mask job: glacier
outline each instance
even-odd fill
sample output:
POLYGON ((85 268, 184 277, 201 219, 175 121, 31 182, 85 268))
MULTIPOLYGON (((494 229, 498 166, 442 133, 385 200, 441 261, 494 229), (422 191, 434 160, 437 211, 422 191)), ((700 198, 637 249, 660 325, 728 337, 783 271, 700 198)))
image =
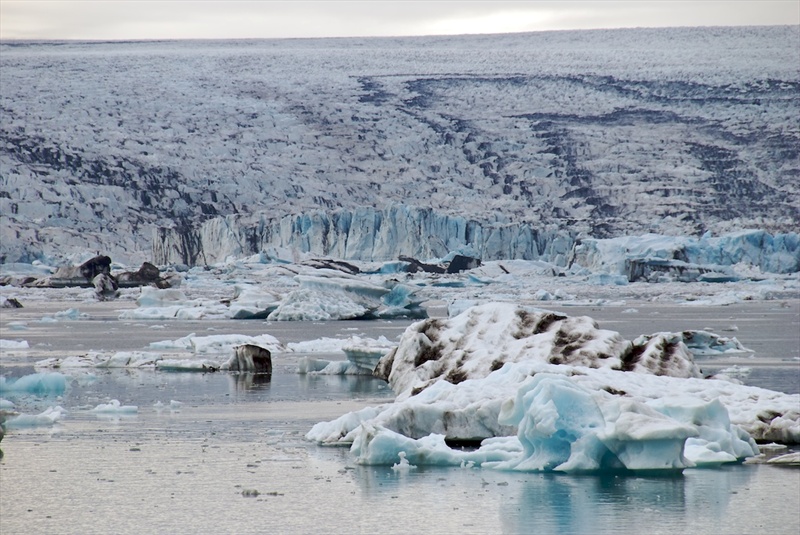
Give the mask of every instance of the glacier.
MULTIPOLYGON (((669 236, 722 236, 745 229, 761 229, 772 237, 796 231, 798 218, 798 72, 795 66, 800 30, 792 26, 765 27, 630 29, 479 36, 179 42, 0 42, 0 67, 4 74, 0 131, 0 263, 43 261, 53 266, 99 250, 128 266, 150 261, 206 265, 239 251, 260 253, 267 244, 287 244, 300 250, 327 251, 339 258, 396 259, 398 253, 436 259, 462 246, 473 245, 483 258, 544 258, 564 266, 574 240, 617 238, 648 233, 669 236), (399 202, 422 211, 416 215, 394 207, 399 202)), ((783 259, 777 256, 758 264, 768 271, 792 269, 792 246, 783 259)))

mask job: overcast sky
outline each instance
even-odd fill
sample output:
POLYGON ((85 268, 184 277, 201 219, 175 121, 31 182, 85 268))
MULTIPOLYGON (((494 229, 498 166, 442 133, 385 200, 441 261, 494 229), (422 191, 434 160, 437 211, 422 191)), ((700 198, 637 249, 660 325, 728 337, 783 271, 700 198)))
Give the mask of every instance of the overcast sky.
POLYGON ((800 0, 643 0, 609 1, 604 0, 558 1, 368 0, 359 1, 321 0, 315 1, 217 0, 0 0, 0 39, 172 39, 195 38, 260 38, 430 35, 519 32, 572 29, 635 27, 761 25, 800 24, 800 0))

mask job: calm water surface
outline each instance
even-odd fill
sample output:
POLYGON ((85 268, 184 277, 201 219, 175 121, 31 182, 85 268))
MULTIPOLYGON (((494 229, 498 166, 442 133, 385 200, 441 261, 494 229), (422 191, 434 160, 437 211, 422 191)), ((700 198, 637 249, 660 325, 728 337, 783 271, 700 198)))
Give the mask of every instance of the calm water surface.
MULTIPOLYGON (((270 382, 253 375, 166 373, 143 370, 73 371, 69 390, 59 399, 14 398, 23 412, 31 414, 58 403, 70 414, 54 427, 10 431, 2 443, 5 456, 0 463, 0 534, 217 533, 407 533, 456 534, 515 533, 790 534, 800 533, 800 470, 763 465, 737 465, 711 470, 688 470, 676 477, 586 476, 500 472, 478 469, 421 467, 407 472, 355 465, 345 448, 318 447, 302 438, 315 422, 332 419, 349 411, 390 401, 394 395, 383 382, 369 377, 314 377, 295 374, 297 356, 280 356, 270 382), (111 399, 140 407, 136 415, 100 417, 88 410, 111 399), (183 403, 171 411, 170 399, 183 403)), ((271 333, 284 342, 356 334, 393 338, 405 328, 405 322, 267 325, 262 322, 187 322, 154 329, 152 325, 97 319, 53 324, 33 324, 18 337, 30 340, 32 351, 3 353, 0 372, 8 377, 30 373, 34 360, 91 349, 145 349, 150 341, 174 339, 189 333, 271 333)), ((787 392, 796 385, 797 364, 791 362, 792 339, 783 345, 770 345, 746 380, 775 388, 775 380, 784 378, 787 392)), ((747 317, 756 317, 752 332, 763 338, 761 310, 745 309, 747 317)), ((749 328, 745 317, 736 318, 739 339, 748 346, 749 328)), ((1 338, 15 338, 4 312, 1 338)), ((711 315, 694 320, 701 324, 714 319, 711 315)), ((782 333, 792 326, 789 313, 782 333)), ((638 334, 674 328, 640 330, 638 334)))

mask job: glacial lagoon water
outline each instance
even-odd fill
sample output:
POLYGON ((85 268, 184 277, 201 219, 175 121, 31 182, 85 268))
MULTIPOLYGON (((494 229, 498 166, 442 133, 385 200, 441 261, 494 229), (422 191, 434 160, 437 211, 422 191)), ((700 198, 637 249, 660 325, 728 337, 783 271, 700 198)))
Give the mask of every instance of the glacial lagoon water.
MULTIPOLYGON (((73 370, 67 392, 60 399, 15 399, 19 409, 32 414, 56 404, 69 411, 66 418, 52 427, 11 430, 0 444, 6 454, 0 463, 0 530, 1 534, 54 533, 287 533, 398 533, 465 534, 509 533, 797 534, 800 530, 800 469, 760 464, 731 465, 713 470, 686 470, 681 476, 585 476, 500 472, 470 468, 418 467, 407 471, 356 465, 345 448, 319 447, 302 438, 313 424, 364 407, 391 401, 394 395, 383 382, 370 377, 298 375, 295 368, 301 355, 277 355, 271 380, 252 375, 154 372, 150 370, 73 370), (111 399, 139 407, 134 415, 101 415, 89 410, 111 399)), ((98 304, 88 320, 39 323, 43 310, 2 311, 2 338, 25 338, 31 350, 3 352, 0 373, 8 377, 29 374, 36 359, 90 350, 143 350, 150 342, 178 338, 187 334, 268 333, 285 342, 354 335, 394 338, 409 322, 264 323, 260 321, 120 322, 109 306, 98 304), (19 334, 8 326, 11 321, 25 321, 26 329, 19 334)), ((708 327, 722 333, 736 324, 736 335, 745 346, 758 346, 757 354, 701 363, 703 368, 748 367, 745 383, 798 392, 798 302, 786 306, 773 302, 745 304, 737 308, 639 306, 636 315, 610 307, 582 310, 570 306, 566 313, 593 315, 603 327, 621 331, 625 337, 658 331, 708 327)))

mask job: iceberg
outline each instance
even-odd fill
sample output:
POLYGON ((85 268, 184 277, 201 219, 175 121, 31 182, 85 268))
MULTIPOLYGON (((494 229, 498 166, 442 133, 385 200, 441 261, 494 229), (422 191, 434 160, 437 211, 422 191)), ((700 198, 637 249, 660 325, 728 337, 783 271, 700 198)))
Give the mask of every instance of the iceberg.
POLYGON ((455 384, 470 378, 484 377, 507 362, 535 360, 556 364, 567 364, 627 370, 650 370, 657 374, 699 378, 700 373, 680 336, 658 335, 637 338, 634 342, 626 341, 618 332, 599 329, 595 321, 588 317, 574 317, 503 303, 488 303, 470 308, 448 320, 430 319, 415 323, 404 332, 397 347, 381 359, 375 371, 376 376, 385 379, 399 396, 417 393, 441 378, 455 384))
POLYGON ((107 403, 98 405, 89 411, 95 413, 104 415, 113 414, 133 414, 138 413, 138 406, 128 405, 123 405, 116 399, 112 399, 107 403))
POLYGON ((508 304, 490 303, 473 307, 448 320, 424 320, 411 325, 401 337, 397 348, 381 359, 374 374, 387 380, 397 395, 395 402, 368 408, 313 426, 305 438, 318 443, 348 445, 357 462, 365 464, 393 464, 403 458, 414 465, 439 464, 456 466, 470 463, 492 469, 579 472, 615 471, 679 471, 692 466, 714 466, 758 455, 755 440, 800 443, 800 397, 720 380, 702 379, 681 333, 661 333, 627 342, 616 332, 599 330, 590 318, 573 318, 508 304), (474 450, 453 449, 448 444, 465 441, 477 445, 474 450))
POLYGON ((64 393, 67 388, 67 379, 63 374, 56 372, 49 373, 37 373, 26 375, 16 379, 10 379, 0 376, 0 394, 15 395, 58 396, 64 393))
POLYGON ((347 361, 331 360, 309 357, 302 357, 298 364, 298 373, 305 374, 338 375, 372 375, 375 368, 381 358, 398 345, 390 341, 383 336, 376 339, 363 338, 358 336, 354 336, 347 339, 322 339, 299 343, 291 343, 287 346, 292 350, 298 352, 307 352, 320 351, 327 352, 340 351, 344 353, 347 361))
POLYGON ((403 317, 412 318, 427 317, 426 312, 420 306, 420 302, 414 298, 415 289, 405 285, 389 283, 389 287, 374 284, 357 278, 333 277, 317 277, 298 275, 295 279, 301 287, 287 296, 267 318, 271 320, 282 321, 292 320, 299 321, 317 321, 359 319, 383 319, 403 317))
POLYGON ((24 340, 16 340, 0 339, 0 349, 7 350, 29 349, 29 343, 24 340))
POLYGON ((738 280, 732 268, 740 264, 752 266, 769 273, 793 273, 800 270, 800 234, 790 233, 773 235, 761 230, 748 230, 728 234, 715 238, 708 233, 698 238, 693 237, 650 234, 603 239, 584 238, 576 242, 570 253, 569 265, 578 265, 592 272, 613 275, 625 275, 628 281, 646 280, 655 281, 664 278, 687 282, 702 280, 710 282, 728 282, 738 280))
POLYGON ((166 340, 150 343, 150 349, 174 349, 191 351, 198 354, 206 354, 211 353, 218 354, 230 352, 234 347, 247 344, 257 345, 268 349, 272 351, 279 352, 283 350, 283 344, 273 336, 266 334, 254 336, 238 334, 230 334, 198 336, 193 332, 183 337, 175 340, 166 340))
POLYGON ((202 319, 268 319, 272 321, 317 321, 359 319, 422 318, 428 315, 415 295, 418 288, 391 280, 376 284, 364 278, 329 269, 315 269, 309 266, 299 266, 298 270, 313 271, 315 275, 301 274, 293 276, 294 288, 283 296, 254 285, 239 284, 235 286, 233 298, 216 301, 205 299, 189 299, 183 291, 175 289, 162 289, 143 287, 136 301, 138 308, 122 311, 118 317, 123 320, 202 319))
POLYGON ((380 360, 382 358, 398 345, 390 341, 383 336, 376 340, 357 337, 353 337, 341 348, 348 360, 365 372, 372 373, 380 360))
POLYGON ((41 413, 35 415, 21 414, 9 418, 4 421, 2 425, 9 429, 17 429, 33 427, 50 426, 61 420, 68 412, 61 406, 49 407, 41 413))

